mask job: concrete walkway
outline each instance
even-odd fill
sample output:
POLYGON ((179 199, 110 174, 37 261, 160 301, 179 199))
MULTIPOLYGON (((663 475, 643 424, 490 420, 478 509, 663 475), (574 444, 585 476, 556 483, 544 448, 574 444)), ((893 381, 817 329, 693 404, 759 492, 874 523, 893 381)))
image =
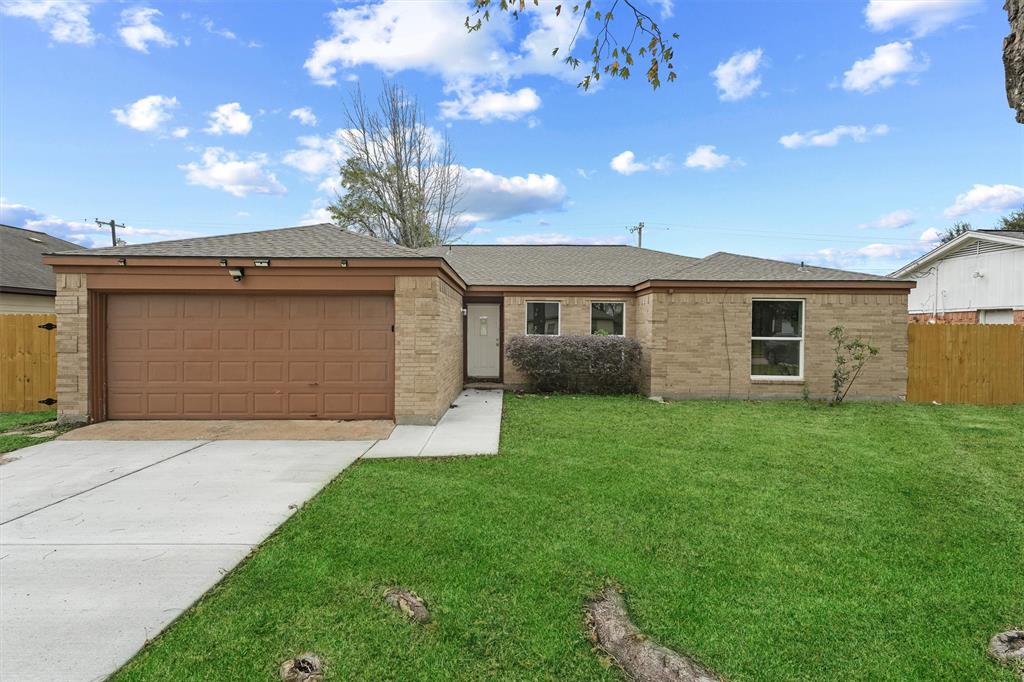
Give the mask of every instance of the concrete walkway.
POLYGON ((0 680, 101 680, 110 675, 223 577, 309 498, 359 457, 429 457, 497 453, 500 431, 502 391, 466 390, 436 426, 397 426, 386 440, 215 440, 58 440, 16 451, 0 469, 0 680))
POLYGON ((365 454, 363 458, 434 457, 486 454, 494 454, 498 452, 503 399, 503 390, 467 389, 458 396, 452 406, 435 426, 397 425, 388 439, 379 441, 365 454))
POLYGON ((106 678, 223 577, 301 505, 373 445, 371 441, 328 442, 318 441, 157 441, 153 442, 55 441, 16 451, 18 456, 0 469, 0 680, 98 680, 106 678))

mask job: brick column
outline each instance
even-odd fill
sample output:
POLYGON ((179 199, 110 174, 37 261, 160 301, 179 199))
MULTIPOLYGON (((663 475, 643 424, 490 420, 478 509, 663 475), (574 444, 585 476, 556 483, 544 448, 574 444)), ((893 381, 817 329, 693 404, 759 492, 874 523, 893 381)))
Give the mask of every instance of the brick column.
POLYGON ((58 418, 61 423, 79 423, 89 421, 88 395, 89 384, 88 367, 88 297, 85 274, 61 274, 56 275, 55 309, 57 316, 57 399, 58 418))

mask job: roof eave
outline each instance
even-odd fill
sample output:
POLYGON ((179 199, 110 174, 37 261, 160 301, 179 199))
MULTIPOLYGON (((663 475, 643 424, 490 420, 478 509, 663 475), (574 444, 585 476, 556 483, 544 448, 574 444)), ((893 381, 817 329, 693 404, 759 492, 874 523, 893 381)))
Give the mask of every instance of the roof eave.
POLYGON ((943 257, 948 253, 971 239, 975 239, 1014 246, 1024 246, 1024 242, 1019 239, 1004 236, 992 233, 986 233, 974 231, 968 231, 922 255, 912 262, 893 272, 890 276, 895 277, 904 277, 943 257))
POLYGON ((682 280, 650 279, 635 285, 634 291, 638 293, 661 290, 697 290, 720 289, 747 290, 866 290, 879 291, 908 291, 916 287, 916 282, 912 280, 761 280, 682 280))

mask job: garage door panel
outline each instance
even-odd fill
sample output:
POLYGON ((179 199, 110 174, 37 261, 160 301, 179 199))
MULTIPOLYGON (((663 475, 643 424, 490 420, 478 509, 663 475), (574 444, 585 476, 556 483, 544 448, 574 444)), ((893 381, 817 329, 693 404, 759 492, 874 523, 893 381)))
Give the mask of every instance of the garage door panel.
POLYGON ((109 418, 175 418, 198 419, 235 418, 387 418, 393 416, 393 301, 389 296, 299 295, 272 296, 160 294, 111 294, 107 306, 107 402, 109 418))

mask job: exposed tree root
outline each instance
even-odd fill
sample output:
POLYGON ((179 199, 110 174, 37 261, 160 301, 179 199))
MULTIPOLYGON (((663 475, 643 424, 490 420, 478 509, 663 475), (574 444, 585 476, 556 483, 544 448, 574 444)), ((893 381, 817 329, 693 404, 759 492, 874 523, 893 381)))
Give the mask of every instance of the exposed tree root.
POLYGON ((602 650, 607 653, 629 678, 641 682, 724 682, 725 678, 706 668, 692 658, 661 646, 647 638, 631 621, 621 591, 609 586, 587 603, 586 609, 590 638, 602 650))
POLYGON ((414 592, 400 588, 394 587, 386 590, 384 594, 385 601, 390 605, 400 611, 409 619, 420 624, 425 624, 431 622, 431 615, 424 601, 414 592))
POLYGON ((1013 667, 1020 675, 1024 681, 1024 630, 1009 630, 994 635, 990 640, 988 650, 990 655, 1001 663, 1013 667))
POLYGON ((288 659, 281 664, 279 671, 281 679, 285 682, 321 682, 323 678, 323 668, 320 658, 312 653, 305 653, 293 658, 288 659))

